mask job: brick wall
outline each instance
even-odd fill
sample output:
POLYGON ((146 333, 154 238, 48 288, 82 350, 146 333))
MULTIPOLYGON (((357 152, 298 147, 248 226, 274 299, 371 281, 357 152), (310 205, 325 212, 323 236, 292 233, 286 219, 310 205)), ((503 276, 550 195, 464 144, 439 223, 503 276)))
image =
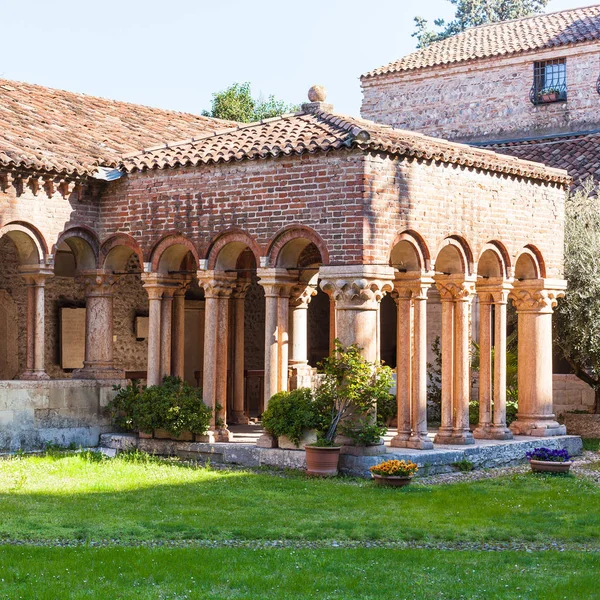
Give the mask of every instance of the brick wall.
POLYGON ((361 114, 365 118, 438 137, 461 140, 474 140, 528 137, 546 133, 587 130, 600 127, 600 96, 595 89, 600 69, 600 45, 597 41, 570 47, 564 47, 507 57, 498 57, 466 63, 384 75, 362 80, 363 98, 361 114), (534 106, 529 100, 529 92, 533 82, 533 61, 547 60, 566 57, 568 101, 534 106))

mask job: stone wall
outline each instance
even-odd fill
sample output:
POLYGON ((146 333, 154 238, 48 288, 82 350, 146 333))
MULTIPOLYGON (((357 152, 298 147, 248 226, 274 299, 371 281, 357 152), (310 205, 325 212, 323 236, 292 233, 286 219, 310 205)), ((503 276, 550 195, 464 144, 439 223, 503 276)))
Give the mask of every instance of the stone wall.
POLYGON ((557 416, 572 411, 593 411, 595 403, 595 398, 593 389, 573 374, 553 374, 553 393, 554 411, 557 416))
POLYGON ((9 381, 0 381, 0 451, 31 450, 42 448, 44 444, 50 442, 61 445, 94 446, 98 444, 100 434, 113 429, 104 408, 115 394, 112 387, 115 383, 126 383, 108 381, 100 383, 89 381, 62 380, 39 382, 9 381))
POLYGON ((518 55, 485 59, 457 64, 389 74, 362 79, 363 101, 360 114, 365 118, 438 137, 459 140, 481 140, 531 137, 539 134, 578 131, 600 127, 600 96, 595 89, 599 71, 600 45, 597 41, 518 55), (533 82, 533 62, 566 57, 568 102, 533 105, 528 98, 533 82))

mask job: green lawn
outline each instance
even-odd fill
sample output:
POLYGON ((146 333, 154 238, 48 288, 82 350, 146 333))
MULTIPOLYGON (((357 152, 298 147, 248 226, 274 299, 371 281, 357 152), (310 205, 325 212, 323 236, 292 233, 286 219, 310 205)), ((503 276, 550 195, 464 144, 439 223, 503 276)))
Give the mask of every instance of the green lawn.
POLYGON ((369 481, 343 478, 328 480, 310 479, 302 475, 207 469, 130 454, 114 460, 98 460, 97 454, 56 454, 0 460, 0 538, 8 545, 0 546, 0 598, 381 598, 595 598, 600 552, 525 551, 560 544, 577 551, 579 544, 600 550, 600 488, 590 481, 578 477, 523 474, 489 480, 434 486, 415 483, 405 489, 381 489, 369 481), (335 540, 339 544, 402 541, 451 549, 469 544, 517 544, 523 551, 481 552, 446 550, 359 548, 309 548, 312 542, 331 546, 335 540), (286 540, 303 548, 263 549, 257 541, 286 540), (210 548, 189 546, 203 540, 216 540, 221 547, 210 548), (228 539, 249 543, 248 548, 223 548, 228 539), (173 542, 182 547, 152 547, 173 542), (81 547, 60 547, 75 543, 81 547))

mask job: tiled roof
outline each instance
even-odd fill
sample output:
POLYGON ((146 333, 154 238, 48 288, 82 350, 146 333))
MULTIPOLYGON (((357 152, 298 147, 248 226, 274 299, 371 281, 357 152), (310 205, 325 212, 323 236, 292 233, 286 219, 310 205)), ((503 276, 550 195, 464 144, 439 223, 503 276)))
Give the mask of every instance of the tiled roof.
POLYGON ((567 170, 576 188, 591 176, 600 182, 600 131, 571 135, 565 135, 535 139, 484 144, 486 148, 522 159, 538 162, 542 162, 549 166, 567 170))
POLYGON ((367 151, 382 151, 395 155, 433 160, 556 182, 566 183, 570 181, 565 172, 465 145, 428 137, 418 133, 395 129, 366 120, 338 115, 316 109, 314 111, 285 115, 253 124, 243 125, 214 134, 149 148, 139 153, 123 157, 121 168, 127 172, 248 160, 350 148, 356 148, 367 151))
POLYGON ((541 49, 600 39, 600 4, 586 7, 540 15, 475 27, 416 51, 398 60, 364 74, 362 78, 367 78, 390 73, 424 68, 541 49))
POLYGON ((91 174, 97 165, 115 166, 121 155, 144 146, 156 144, 165 139, 180 139, 235 124, 199 116, 152 108, 33 85, 0 79, 0 166, 17 167, 67 174, 91 174))

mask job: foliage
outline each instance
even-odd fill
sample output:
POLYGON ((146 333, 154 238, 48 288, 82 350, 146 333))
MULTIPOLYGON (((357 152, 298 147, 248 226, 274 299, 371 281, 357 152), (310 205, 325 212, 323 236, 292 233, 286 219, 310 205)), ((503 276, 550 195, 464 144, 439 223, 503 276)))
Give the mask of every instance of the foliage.
POLYGON ((202 391, 198 388, 194 388, 184 381, 176 377, 166 376, 161 385, 140 388, 136 381, 124 388, 120 388, 115 398, 109 403, 108 408, 117 424, 124 426, 128 429, 150 433, 157 429, 163 429, 176 436, 185 431, 200 434, 205 433, 209 428, 212 411, 202 400, 202 391))
POLYGON ((336 339, 333 353, 319 364, 324 376, 315 393, 315 399, 319 416, 317 431, 318 445, 330 446, 334 444, 338 428, 341 424, 348 430, 351 420, 365 418, 369 413, 374 412, 379 399, 385 401, 389 396, 389 392, 392 382, 392 372, 390 368, 377 363, 371 363, 361 355, 360 350, 356 345, 345 347, 336 339))
POLYGON ((289 392, 280 392, 273 395, 269 401, 267 409, 262 413, 262 424, 265 430, 276 437, 287 436, 298 448, 303 434, 303 430, 316 428, 319 422, 315 404, 313 400, 311 390, 307 388, 300 388, 289 392))
POLYGON ((552 449, 544 447, 539 447, 526 453, 527 458, 530 460, 553 462, 568 462, 571 458, 567 450, 565 449, 552 449))
POLYGON ((276 99, 273 95, 269 95, 266 100, 260 96, 256 98, 252 97, 250 82, 234 83, 226 89, 212 94, 211 110, 201 112, 205 116, 247 123, 258 121, 298 110, 298 106, 288 104, 283 101, 276 99))
POLYGON ((342 424, 339 429, 341 433, 351 439, 357 446, 369 446, 381 444, 381 439, 387 430, 387 426, 378 420, 374 423, 371 414, 363 417, 359 417, 342 424))
POLYGON ((408 463, 404 460, 398 461, 400 460, 391 459, 370 467, 370 472, 384 477, 398 476, 399 477, 413 477, 418 470, 418 465, 410 461, 408 463))
POLYGON ((464 460, 457 461, 453 463, 453 465, 458 471, 463 472, 468 472, 473 471, 475 467, 474 463, 470 461, 467 459, 462 459, 464 460))
POLYGON ((432 344, 432 350, 434 357, 434 363, 427 363, 427 373, 428 377, 427 392, 427 418, 428 422, 440 422, 441 418, 441 401, 442 361, 440 338, 437 335, 432 344))
POLYGON ((448 0, 456 7, 454 20, 447 23, 444 19, 437 19, 433 22, 439 31, 430 30, 427 20, 422 17, 414 17, 416 31, 411 35, 418 40, 417 48, 424 48, 433 43, 457 34, 469 28, 491 23, 514 19, 541 13, 550 0, 448 0))
POLYGON ((396 397, 388 393, 389 394, 378 399, 377 406, 377 422, 382 426, 389 427, 397 415, 397 401, 396 397))
POLYGON ((576 375, 595 390, 596 401, 595 412, 600 413, 600 202, 598 198, 599 185, 589 178, 580 189, 567 197, 565 208, 565 251, 564 274, 569 283, 564 299, 559 302, 554 319, 554 339, 576 375))
POLYGON ((600 449, 600 439, 596 438, 583 438, 582 440, 583 446, 583 450, 598 452, 600 449))

